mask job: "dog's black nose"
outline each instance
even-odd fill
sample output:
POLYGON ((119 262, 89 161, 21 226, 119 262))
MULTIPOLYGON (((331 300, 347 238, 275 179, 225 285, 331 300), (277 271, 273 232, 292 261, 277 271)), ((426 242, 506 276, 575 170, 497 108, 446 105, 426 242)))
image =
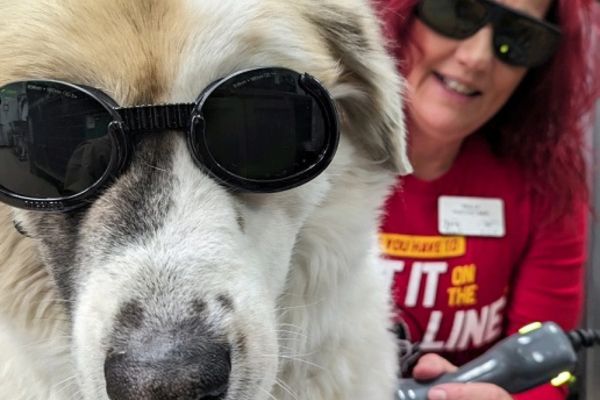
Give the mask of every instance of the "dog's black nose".
POLYGON ((104 365, 107 391, 110 400, 223 400, 227 392, 231 366, 229 346, 223 343, 202 343, 194 346, 174 345, 163 339, 158 338, 145 343, 143 348, 121 352, 112 351, 108 354, 104 365))

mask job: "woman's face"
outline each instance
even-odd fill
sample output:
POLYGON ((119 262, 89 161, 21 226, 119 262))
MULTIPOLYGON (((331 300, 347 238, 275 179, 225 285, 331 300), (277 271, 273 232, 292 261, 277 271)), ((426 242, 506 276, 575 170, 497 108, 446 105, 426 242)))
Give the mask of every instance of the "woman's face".
MULTIPOLYGON (((411 129, 417 134, 426 135, 431 139, 442 142, 454 142, 462 140, 489 120, 506 102, 525 75, 527 68, 507 65, 496 58, 492 46, 492 28, 489 24, 472 36, 463 40, 457 40, 445 37, 432 30, 416 19, 412 27, 413 44, 409 50, 412 63, 407 76, 408 90, 408 101, 411 129)), ((545 15, 550 6, 552 0, 499 0, 500 3, 540 19, 545 15)))

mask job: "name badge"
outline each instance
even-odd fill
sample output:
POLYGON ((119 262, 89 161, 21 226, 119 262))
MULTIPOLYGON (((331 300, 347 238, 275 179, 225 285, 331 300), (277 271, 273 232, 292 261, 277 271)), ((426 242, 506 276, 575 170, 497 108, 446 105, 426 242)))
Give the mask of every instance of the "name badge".
POLYGON ((503 237, 505 233, 504 203, 502 199, 474 197, 446 196, 440 196, 438 199, 438 229, 441 234, 490 237, 503 237))

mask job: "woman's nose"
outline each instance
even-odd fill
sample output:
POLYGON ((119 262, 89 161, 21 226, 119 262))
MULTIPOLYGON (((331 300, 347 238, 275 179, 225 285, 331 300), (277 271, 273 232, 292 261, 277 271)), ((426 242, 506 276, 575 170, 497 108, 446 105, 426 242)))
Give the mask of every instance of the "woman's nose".
POLYGON ((471 36, 461 41, 460 42, 456 50, 455 54, 459 62, 466 67, 475 71, 484 70, 489 67, 494 60, 494 55, 492 47, 492 43, 493 29, 491 25, 487 25, 471 36))

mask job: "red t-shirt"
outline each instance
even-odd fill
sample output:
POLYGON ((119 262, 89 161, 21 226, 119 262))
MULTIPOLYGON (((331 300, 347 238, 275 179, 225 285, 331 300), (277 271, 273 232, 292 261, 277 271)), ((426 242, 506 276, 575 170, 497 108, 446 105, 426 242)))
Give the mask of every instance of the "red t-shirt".
MULTIPOLYGON (((583 267, 585 255, 587 207, 583 204, 571 215, 550 219, 549 201, 533 194, 518 166, 493 155, 485 139, 475 136, 465 142, 451 169, 441 177, 432 181, 424 181, 412 176, 400 178, 396 190, 388 200, 380 236, 382 248, 385 255, 384 268, 394 275, 392 291, 399 322, 403 324, 410 341, 421 341, 423 350, 439 353, 459 366, 479 355, 503 337, 534 321, 555 321, 565 329, 573 329, 578 323, 583 302, 583 267), (500 237, 457 235, 440 235, 438 228, 438 200, 439 196, 460 196, 502 200, 505 234, 500 237)), ((563 399, 565 391, 548 385, 514 397, 521 399, 563 399)))

